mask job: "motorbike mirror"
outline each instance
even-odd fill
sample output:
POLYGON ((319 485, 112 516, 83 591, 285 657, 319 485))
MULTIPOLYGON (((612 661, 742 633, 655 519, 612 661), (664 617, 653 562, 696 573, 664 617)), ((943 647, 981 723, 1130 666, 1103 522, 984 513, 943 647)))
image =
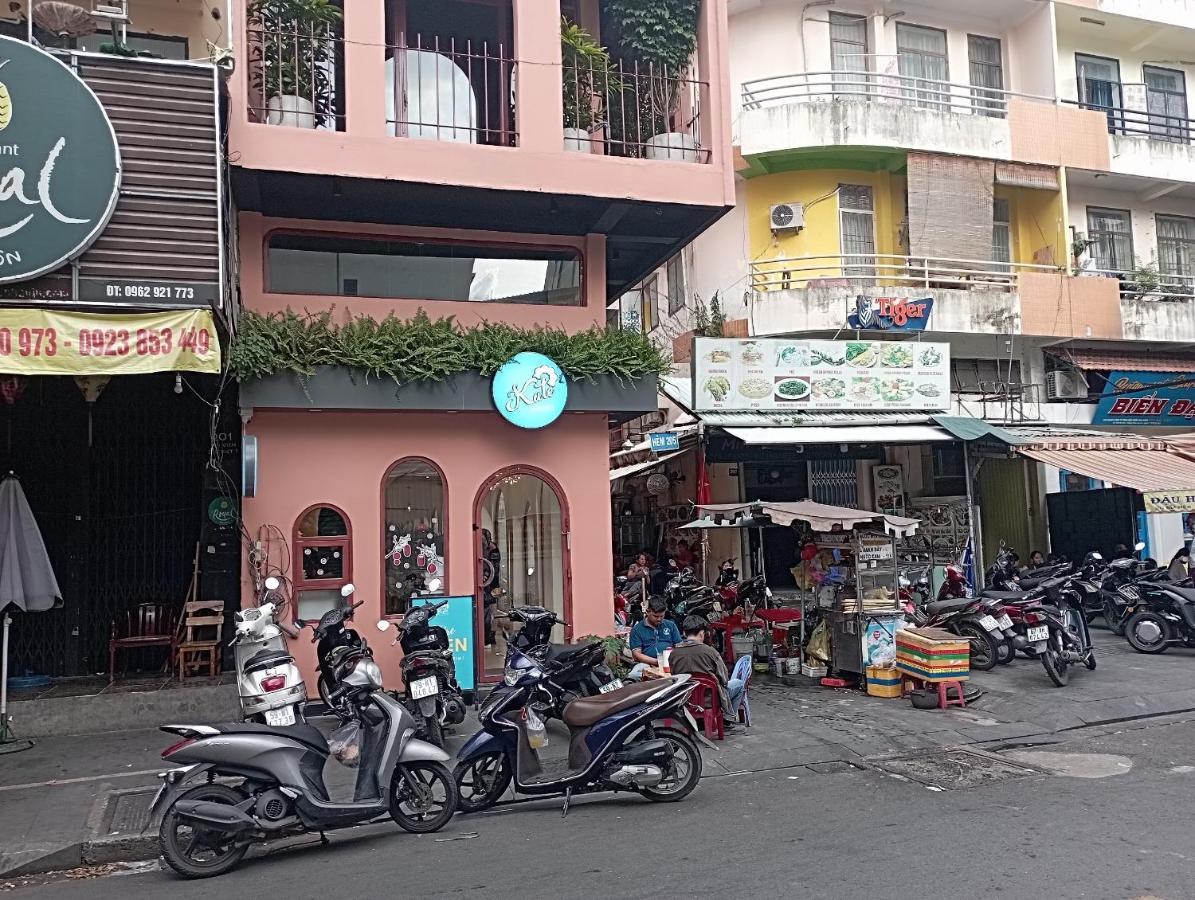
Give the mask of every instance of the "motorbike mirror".
POLYGON ((376 622, 376 627, 380 632, 384 632, 388 630, 392 627, 392 623, 387 620, 383 619, 376 622))
POLYGON ((1134 546, 1134 551, 1139 552, 1145 549, 1146 543, 1138 541, 1134 546))
POLYGON ((355 587, 352 583, 348 583, 343 586, 340 591, 341 596, 346 598, 352 595, 355 591, 355 587))
POLYGON ((280 583, 279 579, 273 576, 271 576, 266 578, 264 584, 267 590, 274 591, 280 587, 280 583))
POLYGON ((433 593, 438 592, 441 587, 442 582, 438 579, 434 578, 427 584, 427 590, 433 593))

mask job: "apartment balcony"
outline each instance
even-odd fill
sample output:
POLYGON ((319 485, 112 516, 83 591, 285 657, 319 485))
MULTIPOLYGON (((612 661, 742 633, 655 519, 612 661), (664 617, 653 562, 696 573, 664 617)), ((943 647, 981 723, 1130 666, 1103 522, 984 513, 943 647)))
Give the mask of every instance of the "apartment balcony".
POLYGON ((1189 28, 1195 20, 1195 0, 1059 0, 1060 5, 1073 8, 1087 16, 1112 15, 1185 28, 1189 28))
POLYGON ((926 329, 938 333, 989 334, 1120 339, 1133 336, 1122 322, 1122 301, 1117 280, 1074 276, 1056 266, 958 259, 928 258, 878 254, 795 257, 756 261, 750 265, 753 332, 758 335, 840 330, 845 327, 856 297, 918 299, 932 298, 935 304, 926 329))
POLYGON ((1105 120, 1109 147, 1107 164, 1104 169, 1116 174, 1144 177, 1160 181, 1195 182, 1195 120, 1182 116, 1147 110, 1145 85, 1116 85, 1116 93, 1124 96, 1126 105, 1108 105, 1089 100, 1071 101, 1067 103, 1098 114, 1105 120))
POLYGON ((599 72, 562 62, 559 3, 527 0, 481 5, 411 0, 353 0, 334 23, 304 31, 246 19, 235 23, 243 53, 233 82, 230 133, 236 195, 241 208, 276 217, 564 235, 606 234, 611 250, 607 265, 612 292, 649 271, 733 205, 733 178, 725 87, 724 6, 715 0, 702 4, 695 60, 685 72, 670 72, 622 60, 599 72))

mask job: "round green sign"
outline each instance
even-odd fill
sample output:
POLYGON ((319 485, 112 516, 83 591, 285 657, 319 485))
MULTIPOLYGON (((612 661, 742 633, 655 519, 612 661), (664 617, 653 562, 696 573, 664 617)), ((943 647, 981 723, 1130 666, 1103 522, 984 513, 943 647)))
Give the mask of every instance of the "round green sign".
POLYGON ((97 238, 107 224, 117 201, 120 178, 120 156, 114 131, 101 102, 73 70, 52 55, 14 38, 0 36, 0 283, 22 281, 55 269, 84 251, 97 238))
POLYGON ((232 498, 222 496, 212 500, 208 508, 208 517, 212 523, 220 527, 226 527, 233 524, 237 517, 236 506, 232 498))

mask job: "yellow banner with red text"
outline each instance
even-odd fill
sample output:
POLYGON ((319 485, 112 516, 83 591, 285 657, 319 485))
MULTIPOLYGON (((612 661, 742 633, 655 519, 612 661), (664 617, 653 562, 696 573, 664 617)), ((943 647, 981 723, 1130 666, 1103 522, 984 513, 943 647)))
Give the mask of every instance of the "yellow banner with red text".
POLYGON ((168 371, 183 371, 218 374, 220 370, 220 345, 211 310, 197 309, 141 314, 86 313, 38 308, 0 309, 0 373, 31 375, 129 375, 168 371))

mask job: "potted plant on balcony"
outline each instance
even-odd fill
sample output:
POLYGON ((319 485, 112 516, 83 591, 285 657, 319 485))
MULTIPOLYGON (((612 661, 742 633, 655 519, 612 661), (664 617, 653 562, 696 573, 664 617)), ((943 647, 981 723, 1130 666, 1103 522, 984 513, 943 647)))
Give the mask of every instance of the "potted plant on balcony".
POLYGON ((311 128, 322 127, 335 118, 335 55, 343 11, 330 0, 252 0, 247 8, 252 67, 251 84, 265 101, 268 124, 311 128))
POLYGON ((647 126, 641 131, 652 135, 646 142, 646 157, 654 159, 697 161, 700 147, 692 134, 673 130, 673 119, 680 105, 683 84, 689 72, 697 45, 697 29, 701 0, 653 0, 649 4, 639 0, 605 0, 605 11, 616 21, 620 48, 639 63, 639 75, 635 84, 635 103, 639 120, 647 126))
POLYGON ((564 150, 589 153, 591 133, 607 124, 609 96, 622 90, 621 83, 613 71, 611 59, 605 47, 598 44, 586 29, 561 17, 561 37, 563 70, 564 150))

